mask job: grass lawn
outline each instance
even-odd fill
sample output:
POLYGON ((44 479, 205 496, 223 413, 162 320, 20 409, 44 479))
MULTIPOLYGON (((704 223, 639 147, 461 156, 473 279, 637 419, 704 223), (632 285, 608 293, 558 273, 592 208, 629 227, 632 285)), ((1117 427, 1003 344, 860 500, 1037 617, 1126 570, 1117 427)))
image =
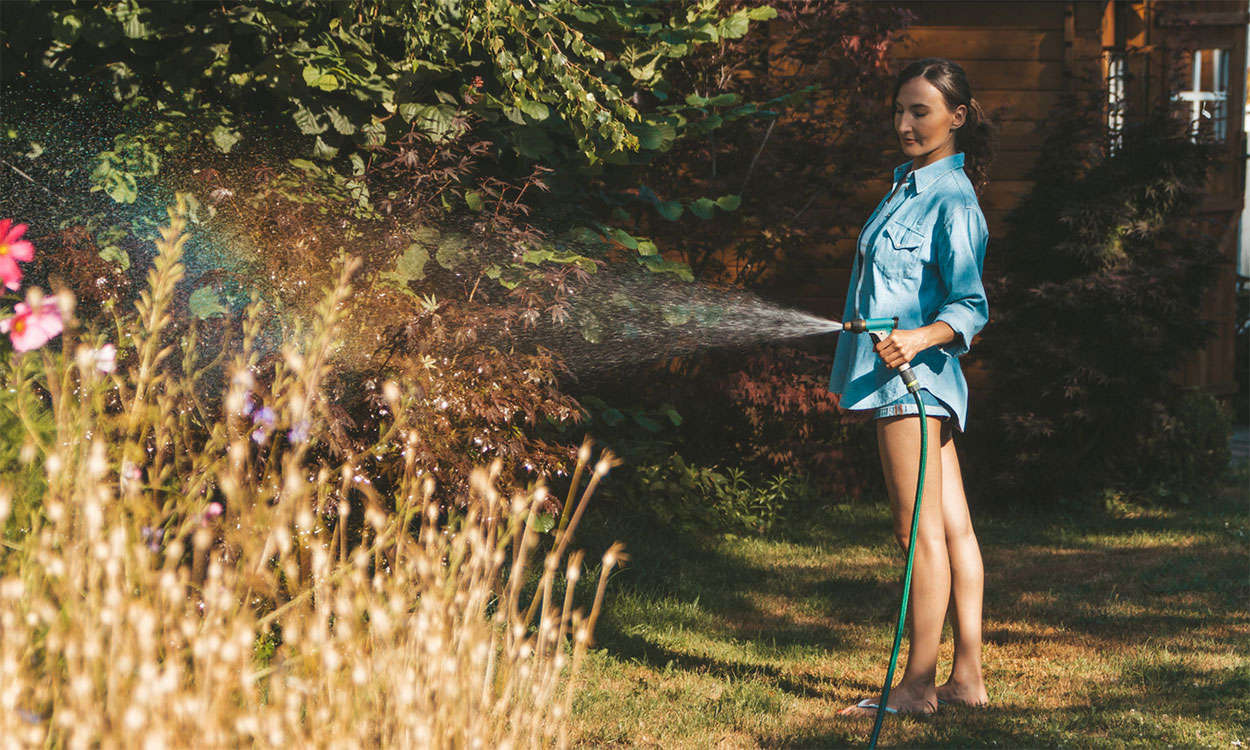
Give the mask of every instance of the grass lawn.
MULTIPOLYGON (((1211 499, 1175 510, 1130 507, 1076 516, 1062 513, 975 518, 986 566, 985 667, 992 706, 988 709, 946 708, 931 718, 888 718, 880 747, 1001 748, 1243 747, 1250 744, 1250 497, 1244 470, 1211 499)), ((587 748, 864 748, 872 723, 834 717, 836 710, 881 689, 893 636, 903 560, 890 539, 886 508, 880 503, 837 506, 818 520, 773 539, 675 538, 661 530, 599 529, 592 536, 625 540, 634 559, 631 566, 614 577, 575 711, 576 746, 587 748)), ((949 627, 943 665, 949 669, 949 627)))

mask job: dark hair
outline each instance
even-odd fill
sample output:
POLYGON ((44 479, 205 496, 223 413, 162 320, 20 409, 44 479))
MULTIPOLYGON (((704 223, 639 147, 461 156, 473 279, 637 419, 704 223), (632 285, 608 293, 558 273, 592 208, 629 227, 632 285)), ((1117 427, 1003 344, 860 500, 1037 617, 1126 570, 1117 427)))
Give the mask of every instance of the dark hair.
POLYGON ((956 148, 965 154, 964 171, 978 194, 988 181, 988 171, 997 147, 994 129, 986 117, 980 105, 974 97, 964 69, 958 64, 945 58, 926 58, 909 64, 897 77, 893 92, 893 100, 897 100, 901 86, 914 79, 922 77, 936 88, 943 96, 949 109, 953 111, 961 105, 966 107, 967 112, 964 124, 956 131, 956 148))

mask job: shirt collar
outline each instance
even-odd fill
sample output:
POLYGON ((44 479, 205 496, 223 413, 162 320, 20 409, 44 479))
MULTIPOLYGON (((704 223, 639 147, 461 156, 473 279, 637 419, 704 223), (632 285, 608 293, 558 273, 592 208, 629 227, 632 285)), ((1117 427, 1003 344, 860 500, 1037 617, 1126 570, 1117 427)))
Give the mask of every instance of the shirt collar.
POLYGON ((910 173, 912 162, 908 162, 894 169, 894 183, 896 184, 906 175, 907 179, 913 184, 915 193, 923 192, 927 187, 939 178, 949 172, 963 167, 965 159, 964 153, 959 152, 910 173))

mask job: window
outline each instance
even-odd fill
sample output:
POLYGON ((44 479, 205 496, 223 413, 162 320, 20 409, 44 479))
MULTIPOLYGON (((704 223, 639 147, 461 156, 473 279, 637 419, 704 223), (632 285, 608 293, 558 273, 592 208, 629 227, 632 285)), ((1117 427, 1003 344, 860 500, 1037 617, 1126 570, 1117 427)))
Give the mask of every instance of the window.
POLYGON ((1182 109, 1181 114, 1189 119, 1194 139, 1203 136, 1219 141, 1226 141, 1228 129, 1229 50, 1217 49, 1196 50, 1192 54, 1189 76, 1189 89, 1177 92, 1172 98, 1182 109))
POLYGON ((1106 64, 1107 76, 1107 125, 1110 153, 1115 154, 1121 146, 1127 100, 1126 62, 1125 53, 1120 51, 1108 51, 1106 64))

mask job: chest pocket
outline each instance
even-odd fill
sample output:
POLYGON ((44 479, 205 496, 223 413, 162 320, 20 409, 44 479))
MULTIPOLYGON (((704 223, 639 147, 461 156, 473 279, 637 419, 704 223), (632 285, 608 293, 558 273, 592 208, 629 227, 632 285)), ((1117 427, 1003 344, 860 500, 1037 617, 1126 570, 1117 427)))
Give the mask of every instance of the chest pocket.
POLYGON ((880 238, 875 244, 873 255, 873 263, 885 277, 896 279, 907 279, 919 277, 923 263, 925 235, 916 230, 898 223, 889 223, 882 231, 880 238))

